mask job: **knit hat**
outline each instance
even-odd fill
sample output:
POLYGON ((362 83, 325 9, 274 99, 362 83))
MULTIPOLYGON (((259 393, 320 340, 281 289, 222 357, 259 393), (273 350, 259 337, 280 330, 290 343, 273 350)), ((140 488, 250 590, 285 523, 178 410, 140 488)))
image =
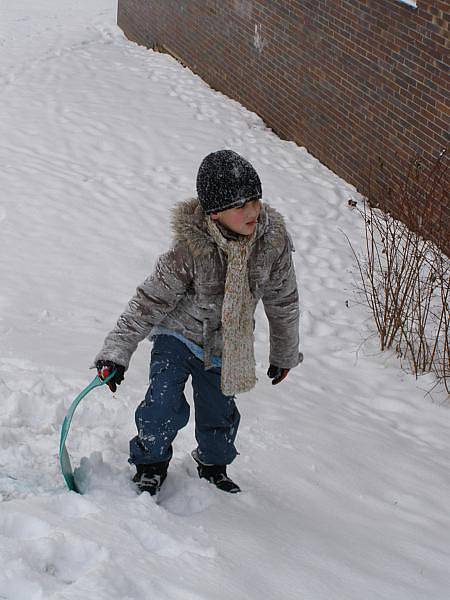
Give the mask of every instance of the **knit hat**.
POLYGON ((206 156, 200 165, 197 177, 197 193, 199 201, 203 209, 207 214, 241 206, 250 199, 262 199, 262 189, 261 182, 257 173, 251 164, 241 156, 232 150, 219 150, 206 156))

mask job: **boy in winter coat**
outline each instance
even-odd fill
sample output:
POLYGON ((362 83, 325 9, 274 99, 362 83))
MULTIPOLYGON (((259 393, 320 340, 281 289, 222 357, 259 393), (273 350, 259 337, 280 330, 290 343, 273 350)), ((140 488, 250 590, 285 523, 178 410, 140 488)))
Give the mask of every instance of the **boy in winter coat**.
POLYGON ((130 462, 136 466, 135 482, 139 490, 155 494, 165 480, 172 453, 172 444, 178 431, 188 423, 190 409, 184 395, 184 387, 188 377, 192 377, 197 447, 192 453, 200 476, 226 492, 239 492, 240 488, 228 477, 226 468, 236 457, 235 440, 240 418, 235 402, 235 394, 252 389, 256 383, 253 329, 256 304, 262 299, 270 330, 270 365, 267 373, 273 384, 281 382, 302 359, 299 349, 299 315, 298 294, 292 255, 293 247, 282 217, 276 210, 261 202, 262 192, 260 179, 250 163, 231 150, 222 150, 208 155, 200 166, 197 178, 198 198, 178 204, 173 211, 174 242, 171 249, 160 257, 153 274, 140 285, 114 328, 108 335, 95 361, 100 377, 105 378, 115 370, 115 376, 107 383, 113 392, 123 379, 131 357, 139 342, 149 335, 153 341, 148 392, 136 411, 137 436, 130 441, 130 462))

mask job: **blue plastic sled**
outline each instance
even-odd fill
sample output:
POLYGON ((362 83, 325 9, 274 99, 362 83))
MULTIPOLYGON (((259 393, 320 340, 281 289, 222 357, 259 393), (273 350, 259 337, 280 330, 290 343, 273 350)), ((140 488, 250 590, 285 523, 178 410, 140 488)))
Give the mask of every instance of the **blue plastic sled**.
POLYGON ((76 484, 69 455, 65 444, 70 428, 73 416, 78 405, 85 396, 95 388, 105 384, 114 376, 115 371, 103 380, 96 376, 93 380, 75 399, 72 403, 63 421, 61 429, 59 451, 59 460, 62 474, 69 490, 81 493, 76 484))

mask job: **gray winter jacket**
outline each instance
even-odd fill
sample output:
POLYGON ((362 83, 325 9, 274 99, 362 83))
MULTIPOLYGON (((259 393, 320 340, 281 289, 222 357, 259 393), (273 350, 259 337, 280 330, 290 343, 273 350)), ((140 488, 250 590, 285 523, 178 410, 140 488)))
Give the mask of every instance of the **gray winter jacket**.
MULTIPOLYGON (((220 250, 207 231, 204 213, 197 199, 179 203, 173 211, 172 227, 174 234, 173 247, 159 258, 153 274, 140 285, 114 328, 107 336, 102 349, 95 359, 109 360, 128 368, 130 359, 139 342, 150 334, 153 327, 158 325, 178 332, 204 349, 205 357, 205 368, 210 368, 212 356, 222 356, 221 316, 227 265, 226 255, 220 250)), ((258 302, 262 298, 270 329, 270 363, 279 367, 294 368, 301 360, 299 353, 299 310, 298 293, 292 256, 293 246, 282 217, 276 210, 264 203, 261 210, 257 227, 257 233, 248 263, 249 282, 255 309, 258 302)))

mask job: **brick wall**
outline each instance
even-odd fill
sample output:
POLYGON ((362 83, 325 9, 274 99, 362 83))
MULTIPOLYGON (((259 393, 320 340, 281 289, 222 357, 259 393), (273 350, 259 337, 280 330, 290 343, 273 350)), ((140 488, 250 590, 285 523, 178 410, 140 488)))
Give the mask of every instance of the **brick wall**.
POLYGON ((260 115, 270 127, 282 137, 304 146, 329 168, 367 194, 370 186, 375 199, 384 201, 384 207, 405 219, 414 227, 418 224, 450 254, 450 210, 448 194, 448 178, 437 194, 418 193, 408 206, 400 206, 396 190, 403 180, 407 165, 419 155, 424 173, 448 143, 449 89, 447 53, 449 13, 448 0, 417 0, 417 9, 395 0, 118 0, 118 23, 129 38, 141 44, 166 51, 174 55, 216 89, 237 100, 260 115), (381 187, 386 185, 395 191, 390 194, 380 194, 381 187))

